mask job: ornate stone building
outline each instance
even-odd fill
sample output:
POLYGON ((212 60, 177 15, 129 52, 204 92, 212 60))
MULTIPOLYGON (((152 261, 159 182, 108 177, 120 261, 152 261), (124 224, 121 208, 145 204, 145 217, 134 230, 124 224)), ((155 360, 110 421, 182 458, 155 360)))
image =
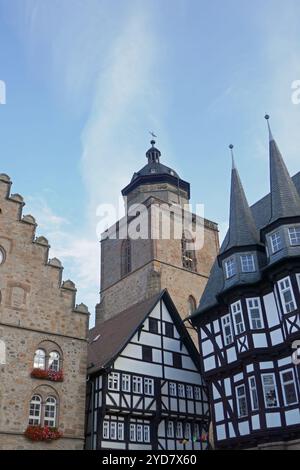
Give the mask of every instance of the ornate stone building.
POLYGON ((0 449, 82 449, 84 441, 84 421, 87 355, 88 311, 86 305, 75 305, 76 291, 74 283, 70 281, 62 282, 62 265, 58 259, 48 259, 49 245, 45 237, 35 237, 36 225, 35 219, 31 215, 23 216, 23 198, 17 194, 10 194, 11 182, 7 175, 1 174, 0 180, 0 354, 0 449), (59 439, 48 442, 35 442, 25 437, 24 433, 28 425, 57 428, 62 435, 59 439))
POLYGON ((103 321, 134 305, 159 293, 166 288, 182 318, 196 309, 196 300, 203 291, 207 281, 212 264, 218 250, 218 229, 216 224, 190 212, 188 205, 190 200, 190 184, 181 179, 175 171, 160 162, 161 153, 155 146, 155 141, 151 141, 151 147, 146 154, 148 162, 142 169, 134 174, 130 183, 121 191, 125 201, 126 216, 103 234, 101 250, 101 301, 97 308, 96 323, 103 321), (197 225, 202 231, 203 244, 199 248, 191 246, 195 242, 193 232, 182 227, 178 238, 174 235, 180 219, 179 227, 183 217, 191 220, 191 228, 197 225), (140 239, 133 239, 130 235, 130 226, 135 227, 143 225, 140 231, 147 227, 146 233, 141 233, 140 239))

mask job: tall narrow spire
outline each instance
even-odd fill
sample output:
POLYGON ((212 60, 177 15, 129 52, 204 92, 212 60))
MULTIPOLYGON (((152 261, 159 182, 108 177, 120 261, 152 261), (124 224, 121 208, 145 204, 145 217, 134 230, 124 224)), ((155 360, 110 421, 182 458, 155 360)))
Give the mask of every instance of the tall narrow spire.
POLYGON ((275 222, 276 220, 287 217, 300 216, 300 197, 291 177, 290 176, 280 151, 271 131, 268 114, 265 117, 267 121, 268 125, 270 139, 269 148, 270 176, 271 215, 269 223, 275 222))
POLYGON ((228 241, 227 245, 223 247, 223 252, 233 247, 239 247, 257 244, 259 243, 259 236, 253 217, 251 210, 248 204, 246 196, 235 163, 233 153, 233 146, 230 145, 232 160, 231 183, 230 210, 228 241))

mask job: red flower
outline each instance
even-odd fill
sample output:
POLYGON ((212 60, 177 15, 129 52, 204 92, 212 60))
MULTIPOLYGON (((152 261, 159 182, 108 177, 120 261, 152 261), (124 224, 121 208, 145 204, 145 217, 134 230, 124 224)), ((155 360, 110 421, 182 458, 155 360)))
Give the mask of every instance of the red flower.
POLYGON ((62 370, 58 371, 53 371, 55 370, 49 369, 45 370, 45 369, 34 368, 31 373, 31 377, 40 379, 44 379, 53 381, 58 382, 62 382, 64 378, 63 376, 63 372, 62 370))
POLYGON ((51 428, 47 426, 44 427, 38 426, 29 425, 26 430, 24 434, 27 438, 33 441, 45 441, 56 440, 62 437, 64 433, 60 432, 57 428, 51 428))

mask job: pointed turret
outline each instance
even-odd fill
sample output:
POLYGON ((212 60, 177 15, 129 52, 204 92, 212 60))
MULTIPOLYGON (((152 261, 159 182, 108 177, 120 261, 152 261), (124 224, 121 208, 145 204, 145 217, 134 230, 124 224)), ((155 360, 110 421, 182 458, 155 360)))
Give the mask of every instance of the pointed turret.
POLYGON ((292 179, 290 176, 284 161, 277 144, 272 134, 269 122, 269 117, 267 114, 265 117, 268 123, 269 135, 270 182, 271 202, 271 217, 268 224, 270 224, 281 218, 285 218, 299 216, 300 212, 300 198, 296 188, 292 179))
POLYGON ((233 153, 233 146, 230 144, 230 148, 232 156, 231 189, 230 204, 230 215, 228 237, 228 244, 224 247, 223 252, 231 248, 259 244, 259 237, 257 229, 241 182, 238 171, 235 165, 233 153))

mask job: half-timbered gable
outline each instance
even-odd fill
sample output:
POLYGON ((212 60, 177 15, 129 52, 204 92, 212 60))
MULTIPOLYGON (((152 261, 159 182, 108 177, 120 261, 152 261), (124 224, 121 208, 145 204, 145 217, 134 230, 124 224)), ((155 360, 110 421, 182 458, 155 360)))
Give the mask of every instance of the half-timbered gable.
POLYGON ((300 341, 300 172, 292 179, 289 175, 276 143, 270 131, 270 171, 271 193, 250 208, 248 204, 234 161, 232 172, 229 230, 224 241, 197 311, 190 319, 198 328, 202 371, 209 390, 215 442, 218 448, 240 446, 250 448, 262 445, 280 445, 290 448, 300 448, 300 369, 296 349, 300 341))
POLYGON ((193 344, 167 291, 163 291, 160 295, 138 304, 97 326, 90 333, 89 375, 87 405, 87 448, 97 449, 106 448, 135 449, 203 449, 207 447, 208 407, 207 393, 199 371, 200 366, 198 353, 193 344))

